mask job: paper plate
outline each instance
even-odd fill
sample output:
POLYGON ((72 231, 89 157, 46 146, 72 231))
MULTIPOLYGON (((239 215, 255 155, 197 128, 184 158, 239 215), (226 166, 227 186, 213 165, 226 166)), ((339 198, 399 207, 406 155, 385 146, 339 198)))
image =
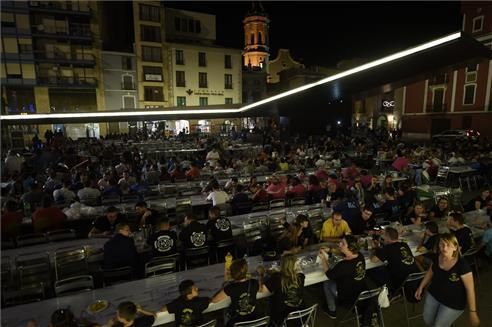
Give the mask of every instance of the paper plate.
POLYGON ((87 312, 93 314, 101 312, 108 308, 109 304, 109 302, 105 300, 99 300, 91 304, 87 307, 87 312))

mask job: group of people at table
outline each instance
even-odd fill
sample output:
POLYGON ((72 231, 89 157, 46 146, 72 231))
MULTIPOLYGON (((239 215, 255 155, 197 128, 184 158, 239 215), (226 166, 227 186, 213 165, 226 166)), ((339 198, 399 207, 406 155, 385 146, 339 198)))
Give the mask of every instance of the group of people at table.
MULTIPOLYGON (((274 176, 265 187, 252 180, 250 185, 240 185, 234 179, 224 186, 230 195, 226 194, 215 179, 204 188, 212 205, 206 226, 187 214, 179 235, 174 231, 168 219, 150 208, 142 201, 134 205, 141 225, 154 225, 154 232, 147 240, 154 257, 168 256, 189 248, 198 248, 208 244, 214 252, 214 243, 233 238, 230 220, 220 215, 220 206, 228 201, 239 203, 245 190, 250 192, 248 200, 263 202, 267 200, 302 197, 311 202, 324 202, 333 208, 333 214, 324 222, 319 235, 314 232, 309 217, 299 215, 294 222, 285 222, 285 232, 279 239, 265 238, 264 250, 272 246, 281 256, 280 272, 257 270, 257 279, 250 277, 246 259, 235 259, 226 270, 227 285, 210 299, 199 297, 198 285, 188 279, 179 285, 180 297, 161 309, 175 314, 177 326, 196 326, 203 322, 201 313, 207 308, 209 302, 218 302, 227 297, 231 298, 228 325, 258 317, 257 292, 270 292, 272 325, 280 326, 288 313, 304 307, 304 277, 295 253, 304 247, 317 242, 328 242, 332 247, 321 246, 319 256, 320 264, 329 279, 323 286, 326 302, 325 311, 332 318, 336 318, 338 306, 350 306, 361 292, 372 282, 388 284, 391 293, 397 293, 408 274, 427 268, 427 272, 422 282, 413 289, 414 300, 423 299, 424 290, 429 286, 425 296, 424 319, 427 325, 448 326, 468 307, 471 323, 476 326, 479 322, 470 264, 461 256, 474 246, 483 247, 486 255, 492 255, 492 234, 487 229, 480 244, 476 244, 469 228, 464 225, 463 214, 450 213, 448 199, 442 198, 427 212, 422 203, 417 202, 412 186, 413 181, 403 182, 396 188, 390 175, 379 178, 360 168, 354 163, 344 168, 338 175, 329 172, 326 166, 341 166, 340 159, 335 157, 330 162, 315 154, 308 160, 315 172, 307 177, 304 168, 287 180, 274 176), (386 220, 426 227, 419 250, 426 259, 417 260, 407 244, 399 240, 399 231, 391 227, 385 228, 380 241, 376 236, 371 260, 387 261, 388 279, 384 281, 372 280, 366 272, 366 261, 360 250, 360 241, 352 235, 375 234, 376 215, 386 220), (436 222, 440 219, 447 219, 451 233, 439 234, 436 222), (327 253, 334 251, 344 257, 334 267, 327 258, 327 253)), ((68 172, 70 178, 59 181, 55 169, 50 170, 44 183, 37 181, 37 174, 23 175, 22 162, 9 156, 6 160, 6 170, 11 178, 2 218, 2 236, 13 237, 18 234, 21 217, 17 211, 22 202, 25 213, 31 211, 34 230, 39 232, 62 227, 65 219, 61 210, 51 204, 61 198, 65 202, 108 195, 109 189, 119 194, 132 191, 133 181, 155 179, 159 181, 196 178, 203 172, 225 171, 238 169, 250 173, 278 170, 289 171, 289 162, 298 164, 307 153, 302 147, 288 152, 292 159, 273 157, 263 151, 257 158, 235 158, 225 161, 215 148, 208 152, 201 165, 192 160, 179 161, 175 158, 157 163, 145 162, 135 154, 127 153, 101 179, 101 166, 88 165, 68 172), (42 200, 44 204, 43 208, 33 209, 42 200), (35 221, 44 221, 38 229, 35 221)), ((112 236, 105 245, 103 266, 108 269, 129 266, 139 269, 139 257, 132 239, 130 225, 122 219, 115 207, 109 207, 105 216, 95 220, 88 237, 112 236)), ((108 324, 116 326, 149 326, 153 324, 153 314, 133 303, 123 302, 118 307, 117 317, 108 324)), ((484 188, 478 197, 464 205, 467 210, 487 210, 490 216, 491 202, 490 189, 484 188)), ((68 310, 59 310, 52 315, 52 326, 72 326, 78 322, 68 310)), ((396 170, 405 174, 409 164, 400 148, 393 165, 396 170)), ((369 326, 371 316, 367 313, 362 322, 369 326)))
MULTIPOLYGON (((274 245, 280 256, 280 269, 267 271, 262 267, 257 267, 254 279, 247 271, 251 270, 246 259, 240 258, 230 262, 230 258, 226 258, 225 269, 225 286, 210 298, 199 296, 199 286, 191 280, 183 280, 179 286, 180 297, 164 305, 161 310, 175 314, 176 326, 198 326, 204 322, 202 313, 209 305, 230 298, 231 303, 227 311, 227 325, 258 318, 261 312, 257 300, 257 293, 272 293, 270 300, 270 318, 273 326, 281 326, 289 312, 305 308, 304 293, 304 283, 305 277, 296 254, 305 247, 320 242, 319 262, 328 279, 323 285, 326 302, 322 307, 330 318, 337 319, 337 307, 350 307, 360 293, 374 285, 388 284, 391 296, 397 295, 409 274, 427 269, 424 279, 407 290, 410 302, 417 302, 425 298, 423 317, 427 325, 434 326, 450 326, 467 308, 471 324, 475 326, 479 325, 473 275, 469 263, 463 256, 470 248, 490 247, 485 235, 490 239, 492 229, 487 229, 482 242, 477 245, 471 230, 464 223, 464 214, 448 211, 446 199, 440 199, 435 207, 427 214, 420 203, 412 204, 409 217, 410 229, 421 225, 424 231, 417 249, 413 251, 406 242, 401 240, 402 229, 386 226, 383 231, 378 231, 373 209, 369 206, 363 207, 353 219, 336 210, 324 223, 320 235, 315 235, 308 217, 300 214, 291 222, 284 221, 285 231, 274 245), (370 261, 387 261, 382 270, 366 270, 366 259, 362 253, 360 238, 351 234, 372 235, 370 261), (438 225, 442 225, 445 220, 450 232, 440 234, 438 225), (342 257, 335 265, 328 259, 331 254, 342 257)), ((184 248, 196 248, 208 244, 214 249, 215 243, 233 238, 230 220, 220 215, 220 207, 214 206, 209 211, 209 219, 206 225, 194 220, 189 216, 185 218, 183 229, 178 235, 172 231, 168 219, 158 218, 156 213, 138 203, 137 208, 143 220, 156 222, 157 231, 148 238, 153 257, 168 256, 179 252, 178 244, 184 248)), ((122 221, 115 207, 108 209, 107 215, 96 220, 89 236, 116 234, 104 245, 104 267, 113 268, 136 264, 138 257, 128 224, 122 221)), ((107 324, 113 326, 151 326, 154 322, 155 314, 130 302, 119 303, 116 317, 107 324)), ((64 310, 63 314, 58 311, 53 314, 52 326, 75 326, 67 323, 66 318, 76 324, 74 316, 64 310)), ((363 310, 362 326, 370 326, 374 307, 367 304, 363 310)), ((491 196, 487 189, 481 195, 491 196)))

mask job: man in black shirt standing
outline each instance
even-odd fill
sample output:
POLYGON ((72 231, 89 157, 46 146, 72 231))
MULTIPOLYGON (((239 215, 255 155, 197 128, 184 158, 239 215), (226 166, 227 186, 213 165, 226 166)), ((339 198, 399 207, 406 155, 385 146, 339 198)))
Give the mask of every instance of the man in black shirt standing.
POLYGON ((184 280, 179 286, 180 297, 165 305, 162 309, 162 311, 167 311, 172 314, 175 314, 175 323, 176 327, 192 327, 200 325, 203 323, 203 311, 207 309, 210 302, 209 298, 205 297, 199 297, 198 289, 192 280, 184 280))
POLYGON ((191 215, 187 215, 184 219, 184 224, 183 222, 184 227, 180 234, 179 233, 179 238, 181 242, 184 249, 198 248, 207 245, 208 241, 207 228, 206 226, 194 220, 191 215))
POLYGON ((175 254, 177 251, 177 235, 174 231, 170 230, 170 226, 168 218, 163 218, 158 222, 157 226, 158 230, 148 238, 147 242, 152 248, 152 257, 167 256, 175 254))
POLYGON ((130 266, 136 269, 138 261, 138 256, 134 241, 130 236, 130 226, 126 223, 121 223, 116 226, 116 233, 104 246, 104 260, 103 265, 104 269, 112 269, 130 266))
POLYGON ((123 222, 123 219, 117 208, 113 206, 109 206, 106 211, 106 215, 98 218, 93 222, 93 226, 88 235, 89 238, 94 237, 106 236, 110 236, 114 233, 116 225, 123 222))
POLYGON ((460 246, 460 250, 461 254, 465 254, 469 249, 475 246, 475 243, 472 232, 469 227, 464 225, 464 218, 461 213, 455 212, 456 213, 451 213, 447 221, 448 227, 451 231, 456 237, 460 246))
POLYGON ((381 248, 378 243, 375 243, 376 246, 374 256, 371 256, 371 261, 376 262, 379 260, 388 262, 387 268, 390 276, 390 283, 389 288, 393 291, 397 290, 403 283, 409 274, 420 271, 415 263, 415 259, 408 244, 399 241, 398 231, 391 227, 386 227, 384 234, 384 244, 381 248))

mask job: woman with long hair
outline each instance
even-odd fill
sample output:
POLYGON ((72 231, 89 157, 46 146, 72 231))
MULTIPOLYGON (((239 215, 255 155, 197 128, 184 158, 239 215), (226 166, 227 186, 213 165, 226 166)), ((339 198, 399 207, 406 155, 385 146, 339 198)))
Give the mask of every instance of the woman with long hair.
POLYGON ((272 326, 278 327, 282 326, 284 320, 290 312, 302 309, 304 306, 304 286, 305 276, 302 272, 297 262, 297 257, 293 254, 287 254, 282 257, 279 272, 274 272, 265 282, 264 288, 274 294, 270 299, 271 322, 272 326))
POLYGON ((248 266, 247 261, 244 259, 238 259, 233 261, 230 268, 230 275, 233 280, 230 284, 228 284, 214 296, 211 300, 212 303, 217 303, 230 296, 231 302, 228 311, 228 317, 229 319, 226 325, 229 327, 238 322, 253 320, 257 318, 257 292, 263 292, 261 280, 252 279, 248 277, 248 266))
POLYGON ((469 310, 469 318, 471 326, 478 326, 480 322, 477 311, 473 274, 467 262, 460 254, 458 240, 452 233, 445 233, 440 236, 439 245, 439 253, 431 258, 432 262, 430 267, 420 284, 415 293, 415 299, 420 300, 424 292, 424 288, 429 285, 425 298, 423 317, 425 323, 429 326, 450 326, 464 311, 467 305, 469 310))
POLYGON ((300 214, 296 218, 295 222, 291 231, 291 240, 294 245, 303 248, 308 245, 315 243, 315 236, 311 225, 309 220, 307 216, 300 214))

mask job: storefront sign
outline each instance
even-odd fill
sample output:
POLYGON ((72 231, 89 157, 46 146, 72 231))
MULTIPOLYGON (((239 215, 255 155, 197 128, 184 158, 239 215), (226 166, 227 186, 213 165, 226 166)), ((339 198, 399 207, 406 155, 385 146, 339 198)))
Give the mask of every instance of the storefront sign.
POLYGON ((146 81, 162 81, 162 75, 152 74, 145 74, 145 76, 144 76, 146 81))
POLYGON ((380 110, 386 112, 390 111, 393 111, 395 107, 395 101, 393 100, 383 100, 382 103, 382 110, 380 110))
POLYGON ((209 95, 224 96, 224 91, 208 90, 195 90, 193 93, 196 95, 209 95))

